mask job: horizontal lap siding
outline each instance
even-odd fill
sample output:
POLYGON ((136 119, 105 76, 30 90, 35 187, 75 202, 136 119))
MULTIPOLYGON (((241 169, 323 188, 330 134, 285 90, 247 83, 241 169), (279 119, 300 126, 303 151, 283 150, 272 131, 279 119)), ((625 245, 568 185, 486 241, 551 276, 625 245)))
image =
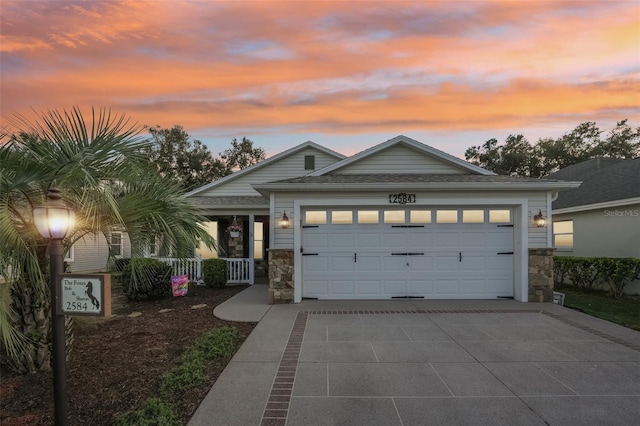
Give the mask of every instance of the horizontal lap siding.
POLYGON ((463 174, 468 172, 426 154, 404 146, 394 146, 387 149, 350 164, 331 173, 332 174, 366 174, 370 173, 391 174, 397 173, 434 174, 463 174))
POLYGON ((199 196, 257 196, 261 195, 250 186, 256 184, 297 177, 304 176, 314 170, 305 170, 304 166, 305 155, 315 155, 315 169, 323 168, 337 161, 336 158, 316 149, 310 147, 287 157, 282 159, 257 170, 229 181, 198 195, 199 196))
MULTIPOLYGON (((103 235, 88 234, 74 244, 74 261, 68 263, 71 273, 94 272, 100 272, 108 270, 109 258, 109 251, 107 241, 103 235)), ((131 258, 131 245, 130 240, 127 234, 123 232, 123 258, 131 258)))

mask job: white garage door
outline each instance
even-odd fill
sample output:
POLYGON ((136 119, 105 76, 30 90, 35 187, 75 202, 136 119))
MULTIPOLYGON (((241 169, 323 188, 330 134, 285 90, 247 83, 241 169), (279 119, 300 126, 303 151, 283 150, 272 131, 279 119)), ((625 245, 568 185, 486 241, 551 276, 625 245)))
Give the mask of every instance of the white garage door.
POLYGON ((302 277, 303 297, 325 299, 383 299, 412 297, 442 299, 483 299, 513 296, 513 230, 511 210, 503 208, 434 208, 428 209, 410 208, 401 210, 343 208, 321 209, 314 208, 303 212, 302 247, 302 277))

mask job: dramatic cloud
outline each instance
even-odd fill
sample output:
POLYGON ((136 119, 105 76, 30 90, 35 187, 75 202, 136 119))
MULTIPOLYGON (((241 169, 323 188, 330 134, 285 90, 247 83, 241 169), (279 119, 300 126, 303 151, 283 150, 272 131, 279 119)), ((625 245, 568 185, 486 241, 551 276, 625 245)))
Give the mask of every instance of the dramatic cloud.
POLYGON ((301 142, 309 135, 381 134, 437 131, 470 132, 477 130, 539 129, 542 134, 548 126, 570 130, 582 121, 595 121, 604 126, 628 117, 635 126, 640 120, 640 3, 633 1, 552 1, 306 2, 54 1, 2 1, 0 14, 1 88, 0 106, 3 125, 10 114, 55 108, 104 106, 129 113, 139 123, 169 127, 177 123, 189 130, 215 138, 231 134, 298 135, 301 142))

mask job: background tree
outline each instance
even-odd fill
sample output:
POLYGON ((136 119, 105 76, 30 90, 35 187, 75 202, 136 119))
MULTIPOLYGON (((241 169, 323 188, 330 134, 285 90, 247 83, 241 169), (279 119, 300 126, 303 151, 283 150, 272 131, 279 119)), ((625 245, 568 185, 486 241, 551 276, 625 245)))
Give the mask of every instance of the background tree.
POLYGON ((539 178, 565 167, 582 162, 595 157, 634 158, 640 156, 640 127, 634 128, 629 127, 626 120, 621 120, 616 126, 604 139, 600 138, 603 132, 597 127, 595 122, 584 122, 577 126, 574 130, 558 138, 549 138, 539 139, 535 145, 531 145, 522 135, 509 135, 503 145, 498 145, 497 139, 490 139, 482 145, 469 147, 465 153, 465 158, 472 163, 499 174, 525 176, 539 178))
POLYGON ((253 141, 243 136, 241 143, 235 137, 231 142, 232 147, 219 154, 228 169, 232 171, 234 170, 243 169, 264 160, 266 156, 264 149, 259 147, 255 148, 253 146, 253 141))
MULTIPOLYGON (((192 249, 199 240, 214 248, 215 242, 199 224, 207 219, 183 197, 180 184, 165 180, 144 154, 150 147, 151 142, 140 137, 141 128, 129 124, 125 115, 112 115, 108 110, 92 111, 91 119, 86 121, 78 108, 68 111, 53 111, 40 115, 32 122, 20 117, 10 120, 17 131, 14 135, 0 134, 0 274, 5 278, 0 283, 0 294, 6 295, 10 286, 10 301, 0 300, 0 334, 3 354, 2 360, 19 371, 30 372, 50 369, 51 309, 48 290, 49 280, 47 245, 34 227, 32 215, 33 207, 42 205, 46 191, 55 186, 62 192, 64 202, 76 212, 76 228, 62 243, 67 248, 87 234, 107 236, 114 227, 127 233, 132 243, 132 257, 139 257, 153 236, 162 235, 163 242, 178 255, 192 249)), ((69 326, 68 337, 72 338, 72 330, 69 326)), ((71 348, 71 339, 66 346, 71 348)))
POLYGON ((214 181, 231 173, 231 169, 222 161, 214 157, 207 147, 200 141, 196 139, 192 141, 189 134, 180 126, 177 125, 170 129, 163 129, 158 126, 149 128, 152 143, 148 148, 148 154, 151 162, 155 164, 162 176, 179 183, 185 192, 214 181))

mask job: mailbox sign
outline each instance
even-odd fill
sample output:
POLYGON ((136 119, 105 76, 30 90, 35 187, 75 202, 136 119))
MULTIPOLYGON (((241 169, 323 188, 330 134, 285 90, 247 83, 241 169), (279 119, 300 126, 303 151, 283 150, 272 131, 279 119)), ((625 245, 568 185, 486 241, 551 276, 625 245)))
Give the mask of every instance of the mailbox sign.
POLYGON ((80 315, 107 316, 111 315, 111 306, 110 275, 106 274, 93 274, 89 275, 69 274, 61 274, 59 282, 58 295, 58 314, 63 315, 80 315))

